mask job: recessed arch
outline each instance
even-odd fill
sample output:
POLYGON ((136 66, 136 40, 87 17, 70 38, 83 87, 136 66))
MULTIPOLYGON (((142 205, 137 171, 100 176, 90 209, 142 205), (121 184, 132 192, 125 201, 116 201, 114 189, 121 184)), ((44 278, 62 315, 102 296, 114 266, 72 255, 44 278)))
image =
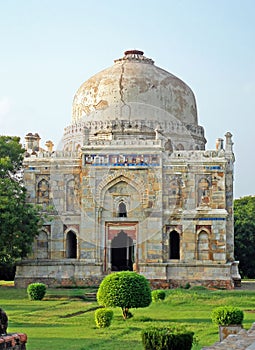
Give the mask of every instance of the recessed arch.
POLYGON ((48 233, 46 230, 41 230, 36 238, 36 258, 39 259, 47 259, 49 258, 48 253, 49 246, 48 233))
POLYGON ((169 237, 169 259, 175 259, 179 260, 180 258, 180 237, 179 233, 175 230, 174 230, 170 232, 169 237))
POLYGON ((127 217, 127 210, 126 205, 124 201, 120 201, 118 205, 118 217, 127 217))
POLYGON ((210 184, 209 180, 205 177, 203 177, 199 179, 197 192, 198 200, 198 205, 203 205, 201 204, 208 205, 210 202, 210 184))
POLYGON ((209 236, 208 232, 202 229, 203 230, 200 230, 198 234, 197 245, 197 259, 200 260, 209 260, 209 236))
POLYGON ((66 237, 66 258, 75 259, 77 258, 77 236, 75 232, 71 230, 67 232, 66 237))
POLYGON ((43 206, 47 206, 49 203, 49 193, 50 189, 49 182, 44 178, 40 180, 37 185, 37 203, 43 205, 43 206))
POLYGON ((112 187, 117 184, 121 182, 124 182, 132 187, 139 193, 140 201, 142 203, 147 202, 148 199, 147 196, 146 186, 138 179, 135 180, 128 177, 121 173, 116 174, 118 175, 112 175, 101 181, 102 182, 98 185, 97 192, 97 199, 101 206, 103 206, 103 202, 105 197, 105 193, 112 187))

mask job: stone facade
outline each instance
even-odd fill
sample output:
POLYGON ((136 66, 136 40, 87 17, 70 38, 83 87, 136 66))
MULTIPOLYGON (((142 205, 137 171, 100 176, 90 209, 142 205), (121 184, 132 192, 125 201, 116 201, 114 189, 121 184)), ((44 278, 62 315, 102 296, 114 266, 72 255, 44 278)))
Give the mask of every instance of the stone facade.
POLYGON ((43 281, 49 285, 85 285, 98 284, 103 277, 112 271, 125 270, 135 270, 149 279, 154 286, 167 288, 183 285, 187 283, 230 288, 239 280, 238 263, 234 261, 233 204, 233 168, 234 160, 232 136, 229 132, 225 135, 225 147, 222 139, 218 139, 215 150, 205 150, 204 129, 198 125, 195 98, 190 88, 183 82, 171 74, 155 66, 152 60, 146 58, 141 51, 127 51, 122 59, 116 60, 114 66, 99 73, 83 84, 78 90, 74 98, 72 124, 66 128, 60 148, 54 152, 52 141, 47 141, 47 150, 40 149, 38 133, 26 135, 27 150, 24 166, 24 180, 29 193, 28 202, 42 205, 42 210, 47 210, 50 218, 35 241, 32 255, 18 266, 15 281, 17 286, 24 286, 35 280, 43 281))

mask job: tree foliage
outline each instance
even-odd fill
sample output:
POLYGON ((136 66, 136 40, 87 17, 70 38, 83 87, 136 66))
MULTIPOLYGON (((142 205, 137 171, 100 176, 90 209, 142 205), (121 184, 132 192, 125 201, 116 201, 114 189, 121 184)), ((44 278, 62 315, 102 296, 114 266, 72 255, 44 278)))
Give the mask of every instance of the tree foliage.
POLYGON ((239 267, 240 273, 242 277, 255 278, 255 196, 247 196, 242 198, 234 200, 234 220, 235 242, 235 259, 239 261, 239 267))
POLYGON ((128 318, 130 313, 129 312, 129 308, 140 308, 149 306, 152 300, 151 297, 151 292, 149 284, 145 277, 134 272, 126 271, 113 273, 105 277, 101 283, 97 295, 98 304, 107 307, 121 307, 124 319, 128 318))
POLYGON ((20 143, 20 138, 15 136, 0 136, 0 174, 1 178, 11 177, 12 178, 21 170, 23 158, 23 154, 25 150, 22 147, 20 143))
POLYGON ((20 259, 24 257, 29 253, 35 236, 37 235, 42 223, 40 218, 38 209, 30 204, 26 203, 26 190, 22 182, 22 171, 21 173, 23 155, 24 151, 21 146, 19 137, 0 136, 0 265, 13 265, 20 259))

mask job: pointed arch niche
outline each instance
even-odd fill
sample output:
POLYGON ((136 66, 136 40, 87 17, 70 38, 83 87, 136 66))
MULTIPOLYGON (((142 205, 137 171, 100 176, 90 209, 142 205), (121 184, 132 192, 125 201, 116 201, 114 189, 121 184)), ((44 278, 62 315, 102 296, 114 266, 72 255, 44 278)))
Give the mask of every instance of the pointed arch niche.
POLYGON ((119 203, 118 208, 118 217, 127 217, 127 210, 125 202, 122 199, 119 203))
POLYGON ((210 260, 210 254, 209 256, 210 250, 210 243, 209 234, 210 232, 206 229, 200 229, 197 233, 197 259, 200 260, 210 260))
POLYGON ((40 231, 37 237, 35 242, 36 244, 36 258, 39 259, 48 259, 49 257, 49 241, 48 237, 49 233, 45 230, 44 229, 40 231))
POLYGON ((175 230, 174 230, 170 232, 169 237, 169 259, 174 259, 179 260, 180 258, 180 237, 179 233, 175 230))
POLYGON ((49 196, 50 188, 48 180, 47 180, 43 178, 43 179, 40 180, 37 185, 37 203, 41 205, 43 208, 44 210, 49 204, 49 196))
POLYGON ((114 190, 117 189, 117 193, 115 190, 115 194, 126 195, 130 196, 129 190, 133 191, 135 190, 137 194, 136 195, 140 203, 144 206, 146 206, 148 199, 148 192, 146 189, 147 187, 141 179, 133 174, 131 177, 126 176, 126 173, 122 170, 119 171, 105 178, 101 181, 97 187, 96 196, 97 202, 103 207, 107 193, 108 192, 114 193, 114 190), (120 189, 117 187, 123 187, 120 189), (124 187, 125 184, 126 190, 124 187))
POLYGON ((71 259, 77 259, 77 251, 78 246, 77 237, 76 233, 72 230, 69 230, 66 234, 66 245, 65 243, 66 249, 66 258, 71 259))
POLYGON ((182 226, 180 225, 168 225, 164 227, 163 238, 163 253, 164 259, 165 261, 170 260, 181 260, 182 258, 182 251, 181 247, 182 237, 182 226))
POLYGON ((142 199, 140 194, 138 190, 134 187, 133 183, 124 178, 121 178, 117 181, 111 182, 103 192, 104 196, 101 201, 103 210, 102 214, 104 220, 110 220, 113 218, 127 218, 136 217, 140 215, 143 210, 142 199))

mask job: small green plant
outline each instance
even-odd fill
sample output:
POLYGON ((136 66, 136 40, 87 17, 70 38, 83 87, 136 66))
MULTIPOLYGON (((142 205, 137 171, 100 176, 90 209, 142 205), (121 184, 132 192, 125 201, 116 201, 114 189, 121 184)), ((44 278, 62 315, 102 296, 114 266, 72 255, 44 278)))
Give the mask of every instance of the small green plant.
POLYGON ((28 285, 27 290, 28 295, 30 300, 42 300, 46 293, 46 285, 42 283, 32 283, 28 285))
POLYGON ((113 311, 109 309, 105 308, 100 308, 95 311, 95 321, 98 328, 105 328, 110 326, 113 316, 113 311))
POLYGON ((193 343, 193 339, 194 333, 186 330, 184 328, 170 327, 159 328, 155 327, 151 327, 146 329, 142 331, 142 339, 143 345, 145 350, 191 350, 193 343))
POLYGON ((237 324, 239 325, 243 323, 244 314, 242 310, 236 307, 230 306, 221 306, 223 307, 218 307, 214 309, 213 310, 211 316, 213 323, 218 324, 216 325, 227 326, 237 324))
POLYGON ((151 293, 153 303, 154 302, 156 302, 161 301, 165 299, 166 295, 165 291, 161 290, 153 290, 151 293))
POLYGON ((129 310, 131 308, 140 308, 149 306, 152 300, 151 297, 151 291, 149 283, 143 275, 140 275, 135 272, 127 271, 122 271, 120 272, 112 273, 104 278, 99 287, 97 294, 97 300, 100 305, 106 307, 121 307, 123 316, 124 320, 133 316, 132 315, 129 310))

